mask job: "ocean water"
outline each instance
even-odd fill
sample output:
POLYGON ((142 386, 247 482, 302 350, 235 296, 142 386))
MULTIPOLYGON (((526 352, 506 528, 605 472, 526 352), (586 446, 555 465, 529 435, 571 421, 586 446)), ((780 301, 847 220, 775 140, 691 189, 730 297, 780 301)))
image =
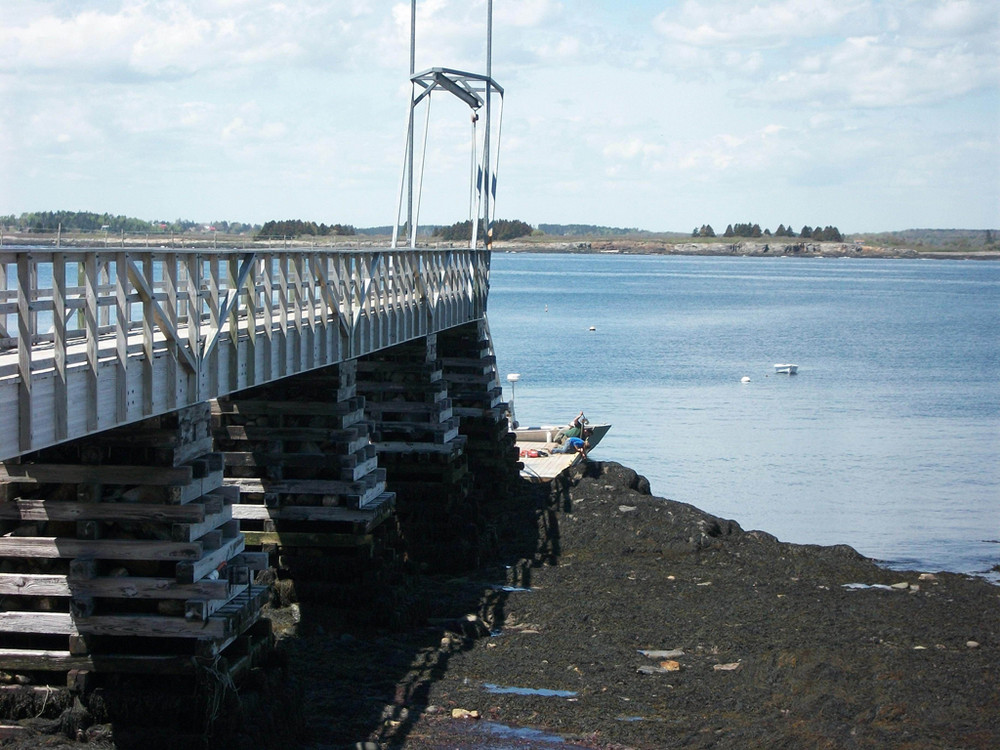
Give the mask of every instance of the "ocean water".
POLYGON ((966 572, 1000 578, 992 568, 1000 563, 1000 263, 966 261, 708 257, 499 253, 493 257, 488 315, 506 398, 513 398, 521 425, 564 423, 583 409, 591 421, 614 424, 593 457, 621 462, 649 478, 654 495, 680 501, 795 543, 847 544, 891 567, 966 572), (775 375, 774 363, 798 363, 798 375, 775 375), (508 373, 521 374, 513 388, 505 379, 508 373))

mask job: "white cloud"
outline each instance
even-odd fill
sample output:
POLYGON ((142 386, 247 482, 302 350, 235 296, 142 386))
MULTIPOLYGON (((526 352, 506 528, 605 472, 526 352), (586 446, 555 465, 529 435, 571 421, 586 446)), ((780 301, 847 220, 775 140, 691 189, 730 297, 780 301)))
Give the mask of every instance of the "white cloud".
POLYGON ((494 9, 494 24, 518 27, 535 27, 550 19, 556 17, 562 10, 562 4, 553 0, 507 0, 496 3, 494 9))
MULTIPOLYGON (((769 203, 791 208, 779 221, 827 221, 813 205, 829 206, 830 223, 902 229, 931 206, 953 226, 982 226, 1000 221, 1000 75, 996 0, 716 0, 712 2, 499 0, 494 5, 494 76, 506 89, 499 203, 506 218, 671 228, 735 218, 714 207, 739 205, 744 217, 765 222, 769 203), (871 203, 872 189, 896 190, 893 215, 879 216, 871 203)), ((390 221, 400 174, 408 65, 410 0, 40 0, 4 3, 0 30, 0 94, 6 104, 0 127, 0 213, 72 207, 138 215, 265 220, 277 214, 365 225, 390 221)), ((486 0, 418 0, 417 65, 482 70, 485 59, 486 0)), ((452 195, 468 173, 468 113, 449 110, 443 97, 434 107, 428 176, 422 220, 444 223, 463 218, 467 195, 452 195)))
POLYGON ((660 144, 644 142, 640 137, 632 137, 625 140, 607 144, 602 151, 606 159, 631 160, 641 156, 652 156, 662 153, 664 147, 660 144))
POLYGON ((665 11, 656 16, 653 27, 670 42, 699 46, 714 46, 733 43, 742 43, 754 46, 784 46, 799 39, 840 33, 847 25, 861 21, 868 15, 871 0, 786 0, 748 4, 739 0, 724 0, 708 3, 688 0, 681 5, 679 12, 665 11))
POLYGON ((655 18, 656 31, 676 47, 664 51, 665 64, 702 76, 724 73, 735 95, 759 102, 805 101, 817 106, 885 107, 944 101, 997 84, 1000 73, 1000 26, 996 9, 989 1, 954 0, 929 3, 865 0, 783 0, 751 4, 730 1, 709 3, 686 2, 676 11, 665 11, 655 18))
POLYGON ((999 11, 994 3, 972 2, 968 0, 947 0, 939 3, 924 16, 919 19, 927 32, 933 35, 942 34, 966 36, 978 34, 990 28, 996 28, 999 11))
POLYGON ((960 96, 990 84, 995 75, 981 57, 959 45, 923 49, 875 37, 848 38, 823 54, 805 59, 794 68, 776 76, 766 87, 746 94, 750 98, 765 101, 805 101, 823 106, 890 107, 942 101, 960 96))

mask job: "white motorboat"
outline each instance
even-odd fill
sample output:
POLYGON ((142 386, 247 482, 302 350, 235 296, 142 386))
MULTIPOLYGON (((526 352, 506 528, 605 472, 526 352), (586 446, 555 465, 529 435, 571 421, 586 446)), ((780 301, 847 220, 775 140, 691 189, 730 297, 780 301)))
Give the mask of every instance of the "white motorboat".
POLYGON ((774 366, 776 374, 786 374, 793 375, 797 373, 798 364, 791 364, 787 363, 779 364, 776 363, 774 366))

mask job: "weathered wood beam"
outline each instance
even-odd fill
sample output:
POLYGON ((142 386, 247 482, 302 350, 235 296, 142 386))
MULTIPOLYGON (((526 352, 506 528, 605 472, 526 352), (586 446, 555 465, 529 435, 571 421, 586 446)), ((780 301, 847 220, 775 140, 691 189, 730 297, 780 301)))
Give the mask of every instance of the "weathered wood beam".
POLYGON ((36 464, 19 464, 8 462, 0 462, 0 481, 16 483, 94 483, 122 485, 137 484, 171 486, 183 486, 191 483, 195 477, 191 466, 171 467, 157 467, 122 465, 36 464))
POLYGON ((204 552, 201 543, 181 543, 152 540, 124 540, 118 539, 86 540, 58 537, 0 537, 0 556, 11 557, 60 559, 89 558, 112 560, 199 560, 204 552))
POLYGON ((170 578, 135 577, 125 576, 109 576, 81 579, 71 579, 64 575, 4 573, 0 575, 0 596, 42 596, 51 597, 86 596, 119 599, 172 600, 185 600, 193 598, 222 599, 229 597, 230 585, 227 580, 216 580, 182 583, 170 578))
MULTIPOLYGON (((130 503, 89 503, 18 498, 14 501, 0 504, 0 520, 38 521, 71 521, 90 520, 113 521, 134 521, 154 523, 199 523, 205 521, 209 506, 203 503, 193 503, 186 505, 173 505, 130 503)), ((221 499, 214 503, 216 514, 222 510, 221 499)))

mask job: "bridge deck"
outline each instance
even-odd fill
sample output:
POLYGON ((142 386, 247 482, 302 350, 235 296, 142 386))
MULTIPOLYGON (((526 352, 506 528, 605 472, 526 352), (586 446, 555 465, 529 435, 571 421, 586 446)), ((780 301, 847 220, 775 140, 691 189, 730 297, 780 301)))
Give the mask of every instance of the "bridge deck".
POLYGON ((472 249, 364 250, 154 250, 142 251, 9 249, 0 255, 0 460, 299 373, 350 359, 481 318, 485 314, 490 253, 472 249))

